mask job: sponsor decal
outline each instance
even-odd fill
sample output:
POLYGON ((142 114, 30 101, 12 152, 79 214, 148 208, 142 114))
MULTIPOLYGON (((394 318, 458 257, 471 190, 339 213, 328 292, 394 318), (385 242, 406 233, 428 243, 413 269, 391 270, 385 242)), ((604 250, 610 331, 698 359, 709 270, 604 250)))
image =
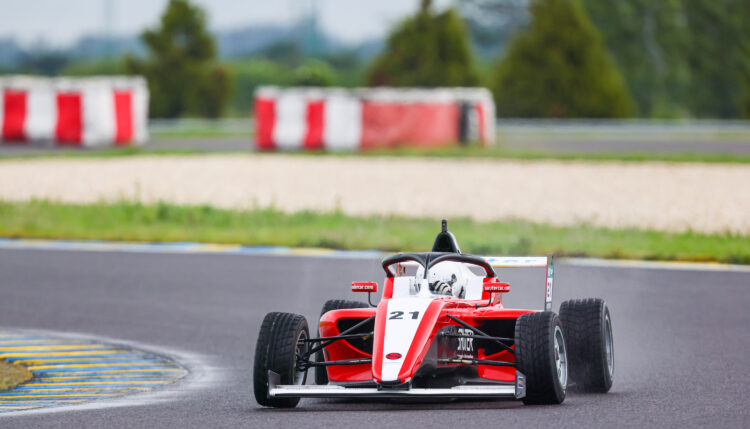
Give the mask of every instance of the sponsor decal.
POLYGON ((460 328, 457 331, 459 335, 465 335, 470 337, 458 338, 458 344, 457 351, 459 357, 473 358, 473 342, 474 338, 469 338, 474 335, 474 332, 468 329, 460 328))
POLYGON ((517 385, 520 389, 521 388, 525 387, 525 377, 521 375, 517 377, 517 385))
POLYGON ((352 282, 352 292, 377 292, 377 283, 373 282, 352 282))
POLYGON ((397 360, 401 358, 403 356, 399 353, 388 353, 386 356, 387 359, 392 360, 397 360))

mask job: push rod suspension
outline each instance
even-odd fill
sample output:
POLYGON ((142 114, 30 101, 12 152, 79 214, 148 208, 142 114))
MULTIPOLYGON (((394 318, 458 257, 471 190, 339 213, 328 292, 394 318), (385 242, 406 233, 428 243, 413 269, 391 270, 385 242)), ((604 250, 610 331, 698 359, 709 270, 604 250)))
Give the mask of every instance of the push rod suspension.
MULTIPOLYGON (((317 346, 313 347, 305 353, 303 357, 308 360, 310 356, 319 351, 322 350, 329 345, 338 340, 339 339, 332 339, 323 341, 317 346)), ((375 319, 374 315, 366 319, 365 319, 340 333, 337 337, 340 337, 348 334, 363 326, 369 322, 375 319)), ((329 338, 335 338, 334 336, 329 338)))
POLYGON ((338 365, 350 365, 365 364, 372 363, 372 358, 364 358, 362 359, 357 359, 343 360, 323 362, 310 362, 306 365, 309 367, 322 367, 338 365))
POLYGON ((454 358, 446 358, 444 359, 438 359, 438 363, 454 363, 465 364, 488 365, 493 366, 514 367, 517 365, 513 362, 508 362, 498 361, 483 359, 476 359, 454 358))
POLYGON ((493 337, 488 335, 482 331, 453 316, 451 314, 447 314, 447 317, 462 326, 472 331, 480 336, 484 337, 489 340, 494 342, 501 346, 505 350, 509 352, 515 356, 515 351, 510 347, 501 341, 493 337))
POLYGON ((328 337, 312 338, 303 340, 304 342, 313 343, 326 341, 330 340, 349 339, 361 338, 362 339, 367 339, 375 333, 371 332, 369 333, 342 335, 328 337))

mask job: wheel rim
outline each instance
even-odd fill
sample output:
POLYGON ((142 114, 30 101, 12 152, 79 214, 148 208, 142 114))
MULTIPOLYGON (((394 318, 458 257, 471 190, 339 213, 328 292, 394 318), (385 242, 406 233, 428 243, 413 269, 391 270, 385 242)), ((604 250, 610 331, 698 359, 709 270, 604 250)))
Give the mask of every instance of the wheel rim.
POLYGON ((605 344, 607 367, 609 372, 610 378, 614 372, 614 359, 613 344, 611 322, 608 313, 605 317, 605 344))
MULTIPOLYGON (((302 356, 307 350, 307 344, 305 341, 308 337, 306 331, 302 330, 299 335, 296 344, 295 352, 295 356, 302 356)), ((306 371, 301 371, 297 370, 297 366, 295 362, 294 381, 294 385, 301 385, 305 380, 306 371)))
POLYGON ((567 355, 562 331, 560 327, 556 325, 554 335, 554 344, 555 364, 557 372, 558 381, 563 388, 565 388, 567 384, 568 371, 567 370, 567 355))

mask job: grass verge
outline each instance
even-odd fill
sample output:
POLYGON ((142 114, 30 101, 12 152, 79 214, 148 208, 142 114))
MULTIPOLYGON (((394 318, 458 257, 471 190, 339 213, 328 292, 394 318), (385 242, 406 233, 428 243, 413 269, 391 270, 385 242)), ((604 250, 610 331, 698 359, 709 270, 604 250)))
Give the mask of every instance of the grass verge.
POLYGON ((12 364, 1 359, 0 360, 0 391, 7 390, 32 378, 31 372, 23 366, 12 364))
MULTIPOLYGON (((430 247, 439 228, 438 219, 393 217, 389 216, 354 217, 338 213, 301 212, 286 214, 274 209, 258 209, 242 211, 216 209, 208 206, 179 206, 167 204, 144 205, 130 202, 107 204, 74 205, 40 201, 22 203, 0 202, 0 237, 15 237, 63 239, 92 239, 138 241, 188 241, 258 245, 273 245, 351 249, 379 249, 385 251, 424 251, 430 247)), ((450 219, 450 227, 465 252, 480 254, 543 254, 554 251, 557 255, 658 260, 711 261, 750 264, 750 238, 745 236, 700 234, 691 232, 678 234, 630 229, 616 230, 588 226, 558 227, 519 221, 478 222, 465 218, 450 219)))

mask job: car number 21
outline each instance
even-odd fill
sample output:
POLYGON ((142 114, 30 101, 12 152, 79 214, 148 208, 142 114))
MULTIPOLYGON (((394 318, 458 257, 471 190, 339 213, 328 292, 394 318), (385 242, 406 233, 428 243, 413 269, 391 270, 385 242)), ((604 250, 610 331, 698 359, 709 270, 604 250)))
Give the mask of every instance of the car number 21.
MULTIPOLYGON (((399 319, 403 319, 404 313, 403 311, 391 311, 390 314, 389 320, 399 319)), ((418 319, 419 313, 419 311, 415 311, 411 312, 407 312, 412 317, 410 318, 415 320, 418 319)))

